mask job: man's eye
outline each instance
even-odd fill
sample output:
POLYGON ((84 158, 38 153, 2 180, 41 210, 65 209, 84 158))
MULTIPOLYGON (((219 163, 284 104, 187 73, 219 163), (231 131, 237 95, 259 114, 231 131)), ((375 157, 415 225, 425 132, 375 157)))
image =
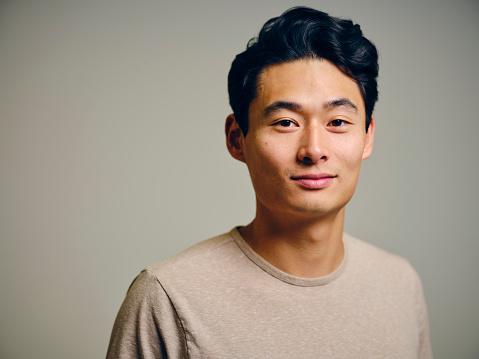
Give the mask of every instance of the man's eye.
POLYGON ((334 127, 339 127, 344 124, 345 124, 345 121, 340 119, 336 119, 332 121, 331 120, 331 125, 334 127))
POLYGON ((280 125, 282 127, 291 127, 293 125, 293 121, 289 120, 285 120, 287 119, 279 121, 276 124, 280 125))

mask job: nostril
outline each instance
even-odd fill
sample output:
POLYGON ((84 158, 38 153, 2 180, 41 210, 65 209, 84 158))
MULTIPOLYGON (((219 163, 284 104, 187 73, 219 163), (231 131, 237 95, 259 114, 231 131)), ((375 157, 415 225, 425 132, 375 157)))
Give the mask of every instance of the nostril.
POLYGON ((301 162, 309 164, 313 163, 313 161, 311 157, 305 156, 301 159, 301 162))
POLYGON ((327 159, 327 155, 323 155, 319 157, 303 156, 298 158, 299 162, 306 164, 313 164, 318 162, 319 161, 326 161, 327 159))

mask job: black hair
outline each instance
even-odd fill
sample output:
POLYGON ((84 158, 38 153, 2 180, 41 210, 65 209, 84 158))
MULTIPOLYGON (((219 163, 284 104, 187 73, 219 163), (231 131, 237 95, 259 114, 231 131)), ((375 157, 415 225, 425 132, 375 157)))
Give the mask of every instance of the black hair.
POLYGON ((324 59, 333 63, 345 74, 355 81, 358 85, 365 104, 367 132, 375 104, 378 98, 377 82, 378 70, 378 54, 375 46, 367 39, 363 35, 359 25, 347 20, 337 18, 320 11, 305 7, 295 7, 286 11, 279 17, 273 18, 266 22, 257 37, 250 40, 245 51, 237 55, 231 66, 228 76, 228 84, 229 100, 237 122, 245 137, 248 131, 248 114, 250 105, 257 94, 258 78, 263 69, 272 65, 308 58, 315 59, 324 59))

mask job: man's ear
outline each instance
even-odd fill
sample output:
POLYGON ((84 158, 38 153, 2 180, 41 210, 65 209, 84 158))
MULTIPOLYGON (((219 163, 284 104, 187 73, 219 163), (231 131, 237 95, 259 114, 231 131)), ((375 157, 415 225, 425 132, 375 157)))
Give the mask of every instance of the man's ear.
POLYGON ((373 148, 374 139, 375 123, 374 116, 371 116, 371 121, 366 134, 365 143, 363 152, 362 159, 366 159, 367 158, 371 155, 373 148))
POLYGON ((226 120, 225 126, 226 142, 228 150, 232 157, 242 162, 245 162, 244 149, 244 137, 242 131, 239 126, 233 114, 230 114, 226 120))

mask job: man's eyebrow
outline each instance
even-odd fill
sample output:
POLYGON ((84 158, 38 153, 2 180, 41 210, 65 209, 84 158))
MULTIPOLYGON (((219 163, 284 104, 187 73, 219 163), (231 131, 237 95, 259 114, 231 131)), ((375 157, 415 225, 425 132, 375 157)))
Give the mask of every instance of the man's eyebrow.
POLYGON ((302 108, 299 104, 291 102, 283 101, 277 101, 267 106, 263 111, 263 116, 266 117, 272 113, 273 113, 282 109, 285 109, 290 110, 296 112, 300 112, 302 108))
POLYGON ((354 112, 358 112, 358 108, 352 101, 347 98, 342 98, 338 99, 330 100, 323 105, 324 108, 331 109, 337 107, 345 107, 346 109, 350 109, 354 111, 354 112))

